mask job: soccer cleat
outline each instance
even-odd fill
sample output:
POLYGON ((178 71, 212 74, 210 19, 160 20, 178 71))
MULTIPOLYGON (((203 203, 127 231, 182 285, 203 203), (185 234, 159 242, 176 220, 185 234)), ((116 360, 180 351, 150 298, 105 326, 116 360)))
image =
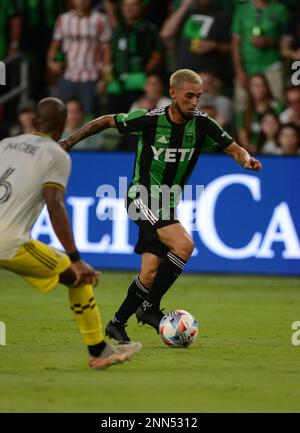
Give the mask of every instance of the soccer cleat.
POLYGON ((142 347, 141 343, 135 342, 130 342, 129 344, 123 345, 113 345, 106 342, 106 346, 100 355, 100 356, 96 357, 90 356, 88 362, 90 367, 96 369, 104 369, 112 365, 124 362, 131 359, 134 355, 138 353, 142 347))
POLYGON ((121 344, 127 344, 131 342, 131 341, 125 330, 126 325, 120 322, 114 321, 110 320, 112 321, 109 321, 105 329, 105 335, 117 341, 121 344))
POLYGON ((161 320, 164 316, 164 313, 156 306, 146 301, 144 301, 138 309, 137 308, 136 315, 138 323, 141 322, 144 324, 147 324, 153 327, 158 333, 159 331, 159 325, 161 320))

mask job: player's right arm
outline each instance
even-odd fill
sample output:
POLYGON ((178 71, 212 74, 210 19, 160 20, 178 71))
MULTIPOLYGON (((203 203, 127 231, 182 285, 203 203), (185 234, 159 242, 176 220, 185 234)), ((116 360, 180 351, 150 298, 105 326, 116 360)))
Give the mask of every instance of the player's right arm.
POLYGON ((144 130, 151 122, 151 117, 147 111, 143 109, 139 109, 128 113, 119 113, 115 115, 108 115, 102 116, 88 123, 76 132, 65 139, 59 141, 59 143, 64 150, 68 151, 80 141, 90 136, 101 132, 109 128, 117 128, 120 134, 136 134, 144 130))
POLYGON ((98 118, 88 123, 73 134, 68 137, 68 138, 60 140, 59 143, 64 150, 68 151, 80 141, 90 136, 94 135, 103 131, 109 128, 116 128, 116 124, 114 119, 116 115, 106 115, 98 118))

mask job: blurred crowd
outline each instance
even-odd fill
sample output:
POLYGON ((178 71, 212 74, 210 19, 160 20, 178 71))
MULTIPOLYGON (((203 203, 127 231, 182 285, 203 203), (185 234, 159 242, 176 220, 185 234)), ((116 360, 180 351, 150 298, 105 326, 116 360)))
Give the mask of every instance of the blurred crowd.
MULTIPOLYGON (((29 66, 29 85, 24 94, 0 105, 0 137, 31 131, 36 101, 44 97, 53 96, 61 98, 67 104, 68 116, 64 138, 93 118, 106 113, 127 112, 138 108, 151 109, 167 106, 170 102, 168 95, 168 78, 178 68, 189 68, 199 73, 203 81, 203 92, 199 104, 200 111, 206 112, 236 138, 239 143, 252 153, 275 155, 300 155, 300 64, 300 0, 68 0, 0 0, 0 60, 5 62, 21 54, 29 66)), ((109 130, 102 134, 89 138, 77 145, 77 150, 132 150, 136 144, 132 138, 120 138, 115 130, 109 130)), ((0 98, 17 83, 19 70, 14 64, 7 77, 7 84, 0 87, 0 98)))

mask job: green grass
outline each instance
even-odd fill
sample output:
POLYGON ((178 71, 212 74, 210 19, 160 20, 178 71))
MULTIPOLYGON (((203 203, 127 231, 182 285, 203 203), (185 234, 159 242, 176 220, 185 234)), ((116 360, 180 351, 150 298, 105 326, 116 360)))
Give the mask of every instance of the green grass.
MULTIPOLYGON (((0 277, 0 320, 7 324, 7 346, 0 346, 0 412, 183 412, 265 412, 300 412, 300 346, 291 345, 291 323, 300 319, 300 279, 186 275, 180 278, 165 299, 166 310, 177 308, 186 309, 195 315, 200 323, 200 335, 194 345, 187 349, 177 349, 166 347, 151 328, 137 325, 134 317, 130 320, 128 330, 130 336, 144 345, 143 349, 130 363, 114 366, 104 371, 95 371, 88 368, 86 350, 77 331, 77 324, 68 308, 67 288, 60 286, 48 294, 38 294, 18 277, 1 270, 0 277)), ((134 274, 104 272, 96 292, 104 325, 121 301, 134 274)))

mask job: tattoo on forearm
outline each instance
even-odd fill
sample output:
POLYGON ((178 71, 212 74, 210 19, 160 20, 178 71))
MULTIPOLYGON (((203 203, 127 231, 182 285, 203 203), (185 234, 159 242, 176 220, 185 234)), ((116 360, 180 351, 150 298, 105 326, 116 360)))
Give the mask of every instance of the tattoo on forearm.
POLYGON ((82 140, 88 137, 96 134, 99 133, 107 128, 107 125, 105 119, 96 119, 83 127, 69 137, 70 142, 72 147, 77 143, 82 140))

